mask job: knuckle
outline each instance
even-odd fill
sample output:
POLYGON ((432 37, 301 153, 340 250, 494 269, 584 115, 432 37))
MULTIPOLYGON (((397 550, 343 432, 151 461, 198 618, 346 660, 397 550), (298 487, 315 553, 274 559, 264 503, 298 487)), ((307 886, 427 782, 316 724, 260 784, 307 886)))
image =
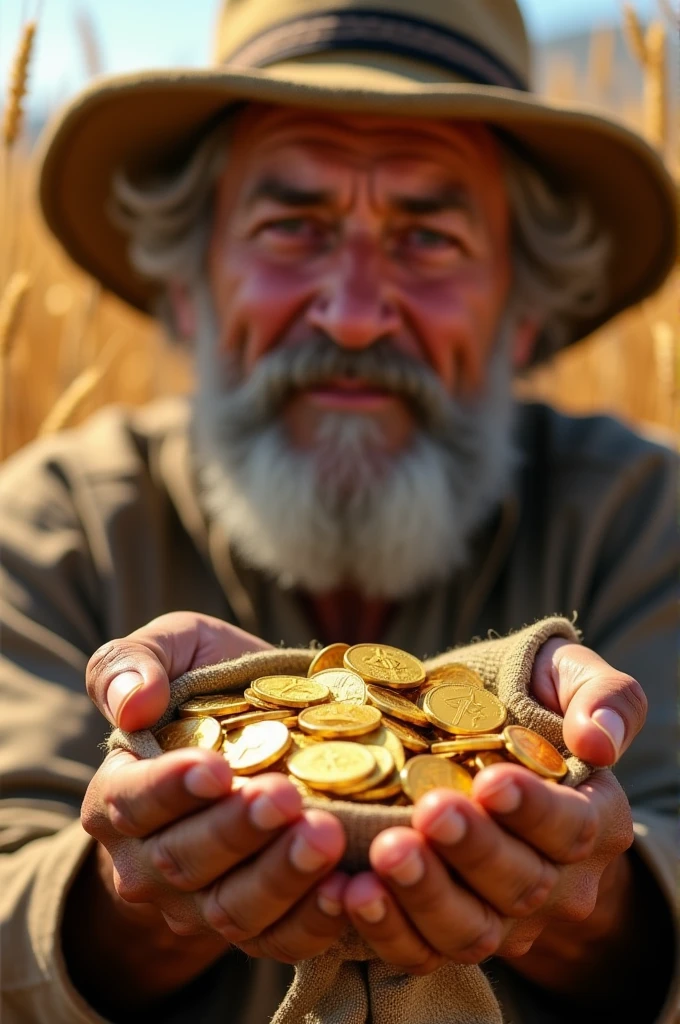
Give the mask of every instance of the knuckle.
POLYGON ((123 640, 113 639, 100 646, 91 656, 86 667, 86 690, 91 699, 96 703, 99 696, 100 681, 110 674, 112 667, 120 657, 121 653, 125 649, 123 640))
POLYGON ((544 860, 540 860, 537 870, 530 879, 525 879, 510 902, 509 915, 515 917, 523 917, 531 915, 545 904, 553 891, 558 879, 558 872, 555 866, 544 860))
POLYGON ((147 842, 147 852, 152 868, 166 881, 179 889, 190 889, 195 881, 194 875, 190 867, 182 862, 173 848, 172 841, 162 831, 147 842))
POLYGON ((621 685, 621 695, 630 710, 636 731, 640 729, 646 719, 648 708, 648 700, 642 687, 637 680, 627 674, 620 677, 621 685))
POLYGON ((259 931, 253 928, 250 922, 246 920, 239 908, 224 905, 224 893, 220 897, 219 887, 214 887, 209 893, 205 904, 204 915, 208 924, 230 942, 238 943, 252 939, 259 935, 259 931))
POLYGON ((500 921, 490 910, 485 913, 485 919, 476 934, 470 939, 456 952, 455 959, 461 962, 469 964, 478 964, 494 954, 500 946, 501 940, 501 928, 500 921))

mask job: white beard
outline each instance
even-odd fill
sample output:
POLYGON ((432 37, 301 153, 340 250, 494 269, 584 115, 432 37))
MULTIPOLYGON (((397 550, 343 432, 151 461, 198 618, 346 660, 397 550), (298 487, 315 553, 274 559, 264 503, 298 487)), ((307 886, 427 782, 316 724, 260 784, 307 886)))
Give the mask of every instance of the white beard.
POLYGON ((451 576, 467 560, 471 535, 484 523, 507 490, 516 459, 512 438, 513 412, 511 367, 506 341, 509 330, 502 331, 490 363, 486 391, 474 404, 454 401, 445 392, 431 370, 381 347, 379 354, 343 352, 331 342, 315 339, 302 350, 276 351, 262 358, 246 379, 238 382, 217 351, 217 332, 210 300, 205 287, 198 289, 198 389, 194 409, 194 447, 204 508, 221 526, 244 562, 274 577, 280 585, 322 594, 341 586, 352 586, 365 596, 398 599, 451 576), (343 359, 343 370, 355 358, 373 382, 408 395, 425 419, 405 452, 386 457, 376 423, 361 414, 328 413, 310 452, 293 448, 280 421, 281 402, 292 388, 338 371, 336 359, 343 359))

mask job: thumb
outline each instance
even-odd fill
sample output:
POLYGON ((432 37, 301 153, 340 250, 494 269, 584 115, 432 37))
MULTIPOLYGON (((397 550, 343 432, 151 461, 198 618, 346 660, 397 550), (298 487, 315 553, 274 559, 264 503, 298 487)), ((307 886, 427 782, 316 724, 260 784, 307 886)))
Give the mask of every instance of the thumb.
POLYGON ((596 766, 610 766, 617 761, 643 726, 647 710, 647 700, 640 684, 630 676, 615 669, 596 653, 588 648, 555 638, 545 644, 537 656, 532 677, 533 696, 544 704, 564 716, 563 733, 566 745, 575 755, 596 766))
POLYGON ((260 639, 216 618, 191 612, 174 612, 159 617, 124 638, 112 640, 101 647, 90 658, 86 671, 86 688, 91 699, 110 723, 129 732, 152 726, 168 707, 171 681, 190 669, 236 657, 247 652, 268 649, 270 645, 260 639))

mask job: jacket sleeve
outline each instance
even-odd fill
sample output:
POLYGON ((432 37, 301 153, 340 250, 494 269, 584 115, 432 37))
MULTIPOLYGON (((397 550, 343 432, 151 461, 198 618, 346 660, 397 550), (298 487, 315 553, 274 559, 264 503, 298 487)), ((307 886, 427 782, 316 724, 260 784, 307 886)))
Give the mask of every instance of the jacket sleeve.
POLYGON ((80 827, 79 809, 87 785, 102 756, 99 747, 107 726, 86 695, 83 678, 88 656, 102 642, 98 620, 98 580, 78 514, 78 501, 57 459, 44 458, 44 447, 32 446, 4 466, 0 475, 0 811, 0 902, 2 980, 0 1014, 3 1024, 89 1024, 105 1020, 90 1008, 71 985, 61 953, 60 926, 67 890, 94 842, 80 827))

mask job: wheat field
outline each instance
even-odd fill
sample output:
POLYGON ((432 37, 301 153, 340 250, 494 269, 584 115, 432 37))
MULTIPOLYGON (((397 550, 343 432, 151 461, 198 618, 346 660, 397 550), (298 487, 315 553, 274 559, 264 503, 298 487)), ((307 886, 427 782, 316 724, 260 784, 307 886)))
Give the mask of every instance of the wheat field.
MULTIPOLYGON (((33 168, 21 124, 35 26, 28 22, 17 44, 15 67, 5 91, 0 165, 0 394, 0 460, 38 435, 72 426, 108 402, 142 404, 157 396, 185 392, 192 387, 190 355, 166 341, 152 321, 122 305, 64 258, 41 224, 34 200, 33 168)), ((518 393, 539 397, 571 412, 606 411, 675 443, 680 425, 680 345, 677 316, 680 269, 656 296, 622 316, 601 331, 518 382, 518 393)), ((671 2, 660 2, 658 19, 643 27, 632 4, 623 4, 621 25, 631 53, 641 68, 643 86, 638 96, 627 98, 625 109, 611 105, 612 111, 642 130, 665 156, 676 177, 680 176, 680 151, 672 130, 678 119, 678 96, 669 87, 668 52, 678 31, 671 2)), ((614 61, 614 49, 601 32, 591 39, 589 77, 593 90, 623 74, 614 61)), ((545 92, 562 100, 575 98, 577 73, 567 60, 553 65, 545 92)), ((80 25, 83 48, 89 45, 80 25)))

